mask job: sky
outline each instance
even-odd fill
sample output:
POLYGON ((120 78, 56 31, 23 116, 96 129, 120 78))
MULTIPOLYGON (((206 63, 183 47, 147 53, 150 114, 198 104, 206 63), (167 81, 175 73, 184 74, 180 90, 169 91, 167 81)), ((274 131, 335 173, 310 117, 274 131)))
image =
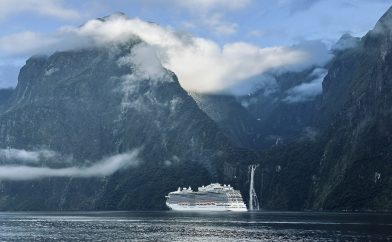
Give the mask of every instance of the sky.
MULTIPOLYGON (((374 26, 376 22, 392 4, 392 0, 161 0, 88 0, 84 1, 68 0, 0 0, 0 88, 15 87, 17 83, 17 76, 20 68, 31 55, 44 53, 48 54, 76 42, 81 43, 80 36, 99 37, 125 33, 123 29, 117 33, 110 29, 118 22, 129 28, 136 28, 131 33, 144 37, 147 43, 153 46, 157 54, 165 66, 179 75, 181 84, 187 89, 205 92, 217 92, 228 86, 237 86, 241 83, 274 68, 299 69, 314 63, 322 65, 322 61, 330 58, 324 49, 329 49, 345 32, 357 36, 362 36, 374 26), (89 21, 118 11, 125 13, 133 21, 125 21, 113 19, 112 24, 96 26, 90 21, 92 27, 100 30, 88 29, 78 30, 78 27, 89 21), (161 42, 156 38, 163 35, 168 37, 161 42), (182 53, 189 54, 188 58, 183 57, 182 53), (152 22, 161 26, 147 25, 152 22), (200 72, 205 74, 196 77, 200 72), (147 29, 149 34, 143 33, 147 29), (183 39, 192 40, 187 42, 183 39)), ((246 87, 241 93, 247 93, 246 87)))

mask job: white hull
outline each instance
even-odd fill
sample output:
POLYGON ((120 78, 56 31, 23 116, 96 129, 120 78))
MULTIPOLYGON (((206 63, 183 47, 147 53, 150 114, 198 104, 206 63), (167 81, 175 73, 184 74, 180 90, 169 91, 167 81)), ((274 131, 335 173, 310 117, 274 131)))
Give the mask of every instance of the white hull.
POLYGON ((218 211, 216 212, 223 211, 230 211, 241 212, 245 212, 248 210, 245 208, 238 208, 227 206, 223 206, 209 205, 203 206, 199 205, 195 206, 186 206, 175 204, 170 204, 166 203, 167 206, 171 209, 177 211, 218 211))
POLYGON ((177 191, 170 192, 166 197, 166 205, 171 209, 177 211, 230 211, 243 212, 247 211, 246 205, 244 203, 240 192, 229 185, 222 185, 218 183, 212 183, 207 186, 198 187, 198 191, 193 191, 191 187, 182 189, 179 187, 177 191))

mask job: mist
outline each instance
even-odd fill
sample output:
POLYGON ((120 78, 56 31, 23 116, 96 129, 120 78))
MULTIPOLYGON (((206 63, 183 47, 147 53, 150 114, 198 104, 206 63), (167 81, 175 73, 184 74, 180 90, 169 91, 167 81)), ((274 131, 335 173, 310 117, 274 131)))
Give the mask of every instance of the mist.
POLYGON ((313 99, 322 93, 322 83, 324 79, 328 72, 326 69, 321 68, 317 68, 309 75, 314 78, 309 82, 305 83, 302 83, 288 90, 286 98, 282 101, 284 101, 288 103, 295 103, 308 101, 313 99))
POLYGON ((50 150, 44 149, 32 151, 21 149, 7 148, 9 149, 0 149, 0 161, 12 161, 17 160, 15 161, 29 162, 36 163, 40 161, 40 160, 44 160, 56 158, 56 157, 59 158, 59 154, 57 152, 50 150))
POLYGON ((122 169, 125 169, 130 167, 134 167, 140 164, 140 160, 138 159, 139 149, 136 149, 125 153, 118 154, 108 157, 102 159, 89 166, 75 166, 63 168, 55 168, 43 167, 20 165, 6 165, 0 166, 0 180, 33 180, 52 177, 73 177, 77 178, 100 177, 109 176, 122 169))

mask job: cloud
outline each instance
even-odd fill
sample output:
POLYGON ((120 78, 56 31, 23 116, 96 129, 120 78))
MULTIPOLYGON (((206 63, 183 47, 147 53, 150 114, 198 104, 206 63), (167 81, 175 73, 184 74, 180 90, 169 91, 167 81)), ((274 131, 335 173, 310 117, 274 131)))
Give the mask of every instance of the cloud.
POLYGON ((306 40, 298 43, 292 46, 291 47, 291 48, 308 54, 306 60, 299 62, 295 65, 291 66, 291 70, 289 67, 289 71, 302 70, 308 67, 313 66, 323 66, 335 56, 330 52, 330 51, 328 47, 323 41, 319 40, 306 40))
POLYGON ((230 35, 236 33, 238 25, 235 23, 229 22, 224 20, 222 14, 215 13, 215 14, 206 17, 202 19, 202 23, 212 30, 213 30, 215 34, 222 35, 230 35))
POLYGON ((131 166, 135 166, 139 164, 139 160, 137 158, 139 150, 134 150, 129 152, 115 155, 105 158, 101 160, 90 166, 75 167, 59 168, 39 167, 27 166, 0 166, 0 180, 32 180, 53 177, 75 177, 79 178, 98 177, 108 176, 111 175, 119 170, 127 168, 131 166))
POLYGON ((232 87, 245 82, 250 78, 261 74, 271 69, 298 63, 307 58, 306 53, 282 47, 266 48, 262 48, 246 43, 242 42, 227 44, 222 47, 211 41, 203 39, 194 39, 192 45, 184 45, 178 46, 178 49, 173 48, 168 50, 169 55, 168 59, 165 63, 166 66, 177 74, 183 87, 189 91, 207 93, 222 92, 227 91, 232 87))
POLYGON ((132 73, 121 77, 122 84, 121 91, 123 95, 121 105, 121 113, 123 114, 131 107, 140 111, 146 108, 142 101, 150 98, 155 99, 151 93, 146 91, 143 96, 133 94, 135 93, 139 93, 138 89, 140 88, 139 82, 147 80, 154 84, 158 82, 169 82, 174 81, 171 74, 164 69, 153 48, 145 43, 140 43, 133 47, 130 54, 120 58, 117 62, 119 66, 128 66, 132 73))
POLYGON ((5 18, 9 16, 25 12, 31 12, 35 13, 39 15, 47 16, 55 18, 68 20, 71 19, 80 19, 80 13, 73 9, 68 8, 64 6, 64 1, 60 0, 21 0, 17 1, 11 0, 0 0, 0 20, 5 18))
POLYGON ((178 6, 181 6, 186 8, 191 11, 201 12, 208 12, 214 10, 237 10, 245 7, 249 5, 251 1, 249 0, 237 0, 233 1, 221 0, 175 0, 178 6))
POLYGON ((329 72, 325 69, 319 68, 316 68, 311 74, 310 76, 316 77, 311 81, 307 83, 303 83, 288 90, 287 92, 287 96, 283 101, 287 102, 288 103, 294 103, 303 102, 311 100, 315 99, 314 98, 322 93, 322 84, 323 80, 327 74, 329 72))
POLYGON ((120 66, 124 66, 134 67, 133 70, 134 71, 133 75, 136 75, 138 79, 146 79, 159 80, 164 78, 166 73, 154 49, 150 46, 144 43, 141 43, 132 48, 131 52, 129 55, 122 57, 117 61, 120 66))
POLYGON ((220 35, 232 35, 236 33, 238 25, 237 23, 225 20, 225 13, 230 12, 237 11, 246 7, 250 5, 251 0, 238 0, 234 1, 218 0, 173 0, 177 7, 181 7, 187 9, 190 13, 197 17, 192 21, 186 21, 185 25, 192 28, 197 27, 205 29, 205 28, 209 29, 214 35, 222 36, 220 35))
POLYGON ((18 161, 33 162, 35 163, 43 160, 53 159, 60 156, 57 152, 45 149, 33 151, 29 151, 22 149, 17 149, 9 148, 7 149, 0 149, 0 161, 12 161, 16 160, 18 161))
POLYGON ((222 46, 209 39, 192 36, 137 19, 128 19, 121 15, 115 15, 102 20, 91 20, 79 27, 63 27, 56 32, 47 36, 38 34, 28 33, 17 34, 0 38, 0 51, 13 55, 31 55, 40 52, 50 53, 56 50, 62 50, 85 47, 93 45, 100 46, 115 43, 123 43, 136 38, 141 39, 153 49, 144 47, 138 50, 139 54, 133 56, 139 67, 145 64, 155 66, 147 71, 154 71, 158 65, 154 56, 158 57, 164 67, 169 69, 176 73, 183 88, 189 91, 207 93, 231 92, 231 87, 235 87, 241 84, 246 85, 249 80, 261 75, 266 72, 275 69, 283 68, 288 70, 305 68, 310 65, 319 64, 326 61, 325 46, 309 42, 292 47, 274 47, 264 48, 244 42, 238 42, 228 43, 222 46), (27 35, 30 41, 24 41, 27 35), (145 54, 146 58, 142 58, 141 54, 145 54), (13 43, 21 43, 17 46, 13 43))
POLYGON ((297 0, 295 1, 284 1, 287 2, 289 5, 289 7, 292 14, 303 11, 307 10, 322 0, 297 0))

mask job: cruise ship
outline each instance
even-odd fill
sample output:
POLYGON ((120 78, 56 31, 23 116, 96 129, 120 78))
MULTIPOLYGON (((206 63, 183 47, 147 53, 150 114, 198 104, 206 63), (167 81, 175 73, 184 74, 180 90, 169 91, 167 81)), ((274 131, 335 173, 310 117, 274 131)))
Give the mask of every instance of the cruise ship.
POLYGON ((166 204, 169 208, 173 210, 184 211, 247 211, 246 205, 244 203, 240 192, 229 185, 222 185, 218 183, 213 183, 207 186, 198 187, 198 191, 194 191, 190 188, 181 188, 179 187, 177 191, 171 192, 166 196, 166 204))

